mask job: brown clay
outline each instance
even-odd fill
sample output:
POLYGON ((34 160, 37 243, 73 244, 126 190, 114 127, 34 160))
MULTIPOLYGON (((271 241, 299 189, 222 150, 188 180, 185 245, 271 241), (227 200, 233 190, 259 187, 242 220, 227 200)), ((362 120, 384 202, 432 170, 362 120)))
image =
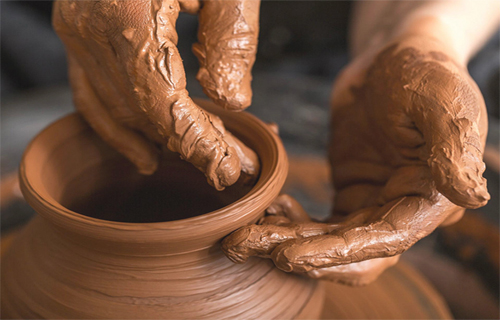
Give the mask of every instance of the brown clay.
POLYGON ((205 1, 199 15, 200 25, 198 33, 199 43, 193 45, 193 51, 200 61, 200 67, 197 77, 205 92, 215 103, 229 110, 241 111, 251 104, 252 93, 250 85, 251 81, 251 70, 254 63, 257 49, 257 42, 259 26, 259 0, 225 0, 221 1, 205 1))
MULTIPOLYGON (((141 173, 148 174, 155 172, 159 162, 159 148, 165 145, 204 173, 209 183, 219 191, 237 182, 241 171, 247 176, 256 177, 259 164, 256 155, 239 140, 225 132, 222 123, 194 103, 187 92, 185 75, 181 58, 177 49, 177 36, 175 25, 180 9, 194 14, 199 8, 199 2, 190 0, 116 1, 57 1, 54 6, 53 17, 54 28, 66 46, 68 57, 70 82, 73 90, 75 106, 92 127, 105 141, 135 164, 141 173)), ((207 94, 217 103, 227 109, 243 110, 251 102, 250 73, 255 57, 257 43, 259 2, 254 0, 215 0, 206 2, 200 10, 200 43, 193 48, 200 61, 200 70, 198 77, 207 94)))
POLYGON ((483 173, 485 169, 482 159, 487 129, 485 106, 481 94, 465 69, 445 53, 443 45, 434 38, 413 36, 399 40, 373 55, 360 57, 347 68, 337 81, 333 100, 330 153, 332 177, 336 193, 332 222, 322 226, 315 223, 314 232, 302 232, 310 226, 301 222, 288 224, 278 223, 244 227, 224 239, 224 250, 233 261, 243 262, 251 255, 271 258, 280 269, 351 284, 363 284, 374 280, 383 270, 397 261, 399 255, 440 226, 455 222, 463 215, 464 207, 475 208, 485 205, 489 198, 483 173))
MULTIPOLYGON (((32 220, 2 259, 2 316, 6 318, 211 318, 315 318, 321 311, 321 293, 314 280, 298 277, 280 272, 269 260, 251 259, 246 265, 237 265, 228 260, 219 248, 218 242, 223 236, 244 225, 256 222, 277 196, 285 180, 288 167, 286 154, 278 137, 263 122, 248 114, 217 111, 213 104, 199 101, 200 105, 218 113, 232 131, 258 154, 262 162, 260 177, 249 192, 236 185, 219 194, 204 184, 203 175, 176 157, 166 158, 163 165, 191 179, 188 185, 169 177, 167 181, 181 184, 188 202, 193 192, 203 198, 202 190, 220 195, 213 211, 194 216, 189 203, 182 214, 179 208, 170 217, 170 211, 161 209, 163 216, 153 216, 167 220, 181 218, 180 213, 184 219, 165 222, 128 223, 104 220, 74 212, 63 206, 93 197, 104 187, 115 183, 128 185, 142 179, 122 156, 104 143, 78 115, 73 114, 56 122, 39 134, 26 150, 20 169, 20 184, 26 200, 40 214, 32 220)), ((148 217, 147 206, 134 214, 148 217)), ((177 189, 177 185, 162 185, 167 190, 177 189)), ((95 216, 107 215, 107 210, 95 216)), ((186 204, 183 198, 178 204, 186 204)))

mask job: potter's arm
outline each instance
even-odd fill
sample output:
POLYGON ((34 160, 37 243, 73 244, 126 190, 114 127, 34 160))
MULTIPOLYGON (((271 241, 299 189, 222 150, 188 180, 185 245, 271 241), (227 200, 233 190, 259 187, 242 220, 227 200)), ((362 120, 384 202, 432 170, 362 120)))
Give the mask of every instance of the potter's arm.
POLYGON ((205 174, 209 183, 219 190, 236 182, 241 171, 250 176, 258 174, 258 157, 240 141, 226 132, 221 121, 195 104, 186 89, 186 79, 181 57, 177 49, 178 36, 175 29, 176 20, 181 10, 193 14, 199 11, 200 21, 199 42, 193 48, 200 61, 198 79, 208 96, 221 107, 232 110, 243 110, 251 103, 250 75, 256 52, 258 28, 259 0, 214 0, 201 2, 197 0, 154 0, 122 1, 100 0, 96 1, 58 1, 54 4, 53 25, 66 47, 69 65, 69 76, 77 109, 93 128, 106 142, 133 162, 142 174, 152 174, 157 168, 160 148, 164 146, 179 154, 205 174))
POLYGON ((447 54, 454 57, 457 61, 464 65, 480 48, 498 27, 500 19, 500 2, 496 0, 486 0, 482 1, 466 0, 447 1, 439 0, 424 0, 420 1, 360 1, 356 3, 351 22, 350 31, 350 42, 352 55, 357 56, 365 51, 370 50, 374 47, 379 47, 395 39, 406 35, 419 34, 434 37, 445 43, 449 51, 447 54))
POLYGON ((228 236, 223 243, 226 254, 234 261, 241 262, 251 255, 269 258, 281 269, 349 284, 365 284, 373 280, 386 268, 396 262, 400 254, 441 225, 447 225, 460 219, 465 208, 475 208, 485 205, 489 198, 483 173, 485 168, 482 159, 487 130, 486 109, 480 91, 467 72, 466 63, 498 25, 500 13, 498 1, 369 1, 357 4, 351 31, 353 60, 337 78, 333 91, 330 157, 335 191, 334 224, 312 224, 291 220, 286 223, 280 221, 245 227, 228 236))
MULTIPOLYGON (((375 97, 375 91, 392 91, 397 95, 398 86, 404 86, 398 95, 406 98, 390 101, 400 104, 406 115, 395 126, 417 127, 417 134, 421 135, 434 150, 429 150, 430 158, 426 159, 430 167, 438 190, 456 204, 463 207, 476 207, 485 204, 485 199, 489 199, 481 173, 484 169, 482 157, 487 131, 487 117, 481 93, 467 71, 468 62, 500 25, 500 2, 495 0, 476 1, 472 0, 425 0, 421 1, 361 1, 356 4, 351 23, 350 37, 353 65, 359 62, 368 64, 361 68, 371 72, 372 77, 389 78, 393 81, 379 87, 373 82, 364 86, 375 97), (391 68, 383 65, 382 55, 390 51, 394 45, 391 68), (405 67, 396 72, 397 57, 407 59, 405 67), (416 62, 412 65, 408 64, 411 58, 416 62), (386 67, 386 73, 378 71, 386 67), (414 50, 413 57, 409 50, 414 50)), ((348 86, 358 85, 354 79, 343 76, 334 88, 333 110, 338 111, 342 98, 348 95, 341 93, 348 86)), ((401 130, 386 130, 386 134, 399 136, 399 143, 407 144, 409 140, 401 130)), ((398 118, 396 107, 385 109, 393 114, 392 118, 398 118)), ((350 67, 346 73, 360 71, 350 67)))

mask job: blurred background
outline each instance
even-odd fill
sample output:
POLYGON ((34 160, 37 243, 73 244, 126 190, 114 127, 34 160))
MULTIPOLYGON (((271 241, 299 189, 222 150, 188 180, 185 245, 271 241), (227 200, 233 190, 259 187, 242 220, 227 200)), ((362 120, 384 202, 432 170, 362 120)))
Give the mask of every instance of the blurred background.
MULTIPOLYGON (((332 84, 339 71, 348 63, 347 30, 352 3, 347 1, 263 1, 261 7, 261 26, 258 55, 253 74, 254 104, 247 110, 265 121, 278 123, 281 137, 290 156, 291 167, 286 189, 301 202, 311 215, 320 218, 327 216, 331 207, 331 194, 326 157, 326 149, 328 138, 329 100, 332 84)), ((1 230, 4 235, 22 225, 33 215, 33 211, 23 201, 8 201, 20 197, 16 184, 16 171, 23 151, 30 139, 48 124, 73 110, 71 94, 67 81, 67 72, 64 48, 51 27, 51 1, 1 1, 1 200, 1 230)), ((492 199, 486 207, 468 212, 460 222, 450 227, 440 229, 404 254, 403 258, 422 272, 445 298, 455 318, 499 318, 499 171, 500 167, 499 144, 499 117, 500 37, 497 33, 469 64, 470 73, 481 89, 488 109, 490 126, 485 161, 487 165, 486 176, 492 199)), ((191 45, 196 41, 197 17, 181 14, 177 24, 179 36, 179 49, 184 60, 190 95, 197 97, 205 96, 195 78, 199 63, 191 52, 191 45)))

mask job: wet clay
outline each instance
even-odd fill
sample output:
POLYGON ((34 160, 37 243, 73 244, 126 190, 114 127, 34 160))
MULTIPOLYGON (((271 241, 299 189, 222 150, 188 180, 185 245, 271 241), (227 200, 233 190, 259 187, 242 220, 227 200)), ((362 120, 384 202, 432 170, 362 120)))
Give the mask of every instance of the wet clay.
MULTIPOLYGON (((253 181, 259 170, 259 163, 255 153, 239 140, 225 131, 222 123, 213 115, 200 108, 188 95, 182 61, 176 46, 178 41, 175 25, 180 9, 193 13, 199 9, 198 1, 155 0, 151 1, 56 1, 53 12, 53 25, 66 47, 69 67, 69 77, 73 92, 75 106, 92 127, 106 142, 125 156, 144 174, 152 174, 158 167, 161 146, 165 145, 204 173, 209 183, 218 190, 234 184, 243 172, 246 180, 253 181)), ((248 106, 251 100, 250 73, 255 58, 258 28, 259 1, 249 0, 231 1, 207 1, 200 10, 200 43, 194 46, 194 50, 200 61, 200 71, 198 77, 207 94, 217 103, 226 109, 241 110, 248 106), (218 19, 210 19, 215 11, 218 19)))
MULTIPOLYGON (((310 232, 310 223, 277 223, 243 227, 224 240, 224 250, 234 262, 244 262, 250 256, 259 256, 273 259, 277 267, 285 271, 305 273, 313 277, 331 278, 335 281, 352 284, 361 284, 373 281, 380 272, 397 261, 400 254, 441 225, 447 225, 461 218, 465 207, 472 208, 483 206, 489 198, 483 173, 485 168, 482 158, 487 130, 485 106, 478 89, 465 70, 443 53, 437 41, 416 37, 393 44, 380 52, 365 64, 366 69, 357 76, 361 81, 345 90, 342 97, 334 93, 330 154, 333 181, 336 193, 332 222, 322 225, 314 224, 314 229, 310 232)), ((338 81, 340 86, 351 81, 353 70, 346 70, 338 81)), ((360 62, 352 68, 359 68, 360 62)))
MULTIPOLYGON (((97 194, 106 186, 127 181, 128 186, 145 177, 130 173, 132 167, 120 154, 104 143, 79 115, 73 114, 56 122, 39 134, 26 150, 20 169, 20 185, 26 200, 39 213, 22 232, 2 260, 2 293, 1 310, 3 318, 113 318, 160 318, 219 319, 250 318, 268 319, 317 318, 322 310, 322 291, 316 281, 280 272, 269 260, 253 259, 245 264, 237 265, 228 260, 220 249, 220 239, 240 227, 258 221, 277 196, 285 181, 288 168, 286 153, 278 137, 266 124, 249 114, 224 111, 220 107, 217 113, 235 135, 256 152, 261 160, 261 169, 259 177, 249 192, 234 186, 218 193, 203 182, 203 174, 178 158, 165 157, 157 172, 161 176, 163 168, 174 176, 168 179, 160 178, 161 182, 175 182, 163 187, 177 190, 179 184, 187 189, 185 196, 188 200, 205 190, 220 195, 224 207, 196 216, 191 211, 176 217, 186 219, 163 222, 126 223, 93 218, 68 209, 76 200, 97 194), (181 181, 176 181, 176 175, 192 178, 183 185, 181 181)), ((218 110, 216 105, 200 101, 200 105, 209 110, 218 110)), ((147 212, 135 212, 134 216, 149 217, 147 212)), ((102 218, 108 208, 102 207, 98 216, 102 218)), ((196 208, 196 204, 189 204, 186 209, 196 208)))
POLYGON ((205 1, 199 16, 200 27, 198 33, 199 43, 193 45, 193 51, 201 64, 197 77, 205 92, 215 103, 229 110, 241 111, 250 105, 252 96, 251 85, 251 71, 256 56, 259 25, 259 0, 248 0, 230 1, 205 1))

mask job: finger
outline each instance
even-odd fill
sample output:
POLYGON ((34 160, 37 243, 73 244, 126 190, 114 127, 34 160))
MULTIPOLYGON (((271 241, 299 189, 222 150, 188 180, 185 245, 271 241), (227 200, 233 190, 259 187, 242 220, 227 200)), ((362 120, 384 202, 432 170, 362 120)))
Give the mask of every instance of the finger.
POLYGON ((279 226, 286 225, 290 224, 292 222, 287 217, 280 215, 266 215, 260 219, 257 223, 257 224, 262 225, 270 224, 279 226))
POLYGON ((297 200, 287 194, 280 194, 266 210, 266 215, 259 220, 258 224, 268 224, 281 225, 293 223, 304 223, 311 222, 311 219, 303 208, 297 200))
POLYGON ((193 51, 200 63, 200 67, 197 77, 205 92, 215 103, 229 110, 241 111, 250 105, 252 96, 251 83, 251 70, 254 63, 257 47, 259 12, 260 0, 205 0, 199 15, 199 28, 198 35, 199 43, 193 44, 193 51))
POLYGON ((482 160, 482 155, 484 148, 480 130, 486 131, 486 123, 479 128, 480 118, 480 109, 484 107, 484 102, 478 92, 474 92, 473 87, 462 78, 450 72, 444 71, 439 68, 435 68, 427 71, 418 84, 410 84, 414 89, 412 100, 413 105, 412 116, 419 130, 423 133, 430 156, 428 162, 438 190, 457 205, 469 208, 475 208, 485 205, 490 198, 486 186, 486 181, 482 176, 485 166, 482 160))
POLYGON ((222 135, 213 125, 210 116, 202 110, 188 97, 186 93, 173 98, 174 102, 170 107, 170 113, 163 109, 152 112, 154 118, 171 125, 171 128, 159 125, 164 137, 168 139, 167 147, 172 151, 180 153, 182 158, 190 162, 201 171, 205 173, 208 183, 220 191, 226 187, 234 184, 239 178, 241 171, 240 161, 235 149, 227 144, 222 135))
POLYGON ((461 220, 464 214, 466 209, 461 207, 458 207, 457 205, 455 212, 451 213, 440 225, 440 227, 446 227, 454 224, 460 220, 461 220))
POLYGON ((144 2, 141 7, 148 19, 138 19, 135 25, 128 26, 121 34, 126 38, 128 46, 124 46, 119 37, 113 40, 115 48, 120 48, 120 54, 126 63, 126 72, 140 109, 145 112, 149 119, 157 128, 160 135, 168 142, 167 146, 171 151, 178 152, 184 160, 188 161, 205 174, 208 182, 218 190, 222 190, 236 182, 240 175, 240 161, 235 149, 228 145, 220 131, 214 125, 211 116, 194 103, 188 95, 182 60, 176 46, 177 42, 177 34, 175 30, 175 24, 180 8, 178 2, 173 0, 144 2))
POLYGON ((349 264, 311 270, 306 274, 311 278, 325 280, 346 285, 355 286, 364 286, 374 281, 388 268, 396 264, 399 261, 400 255, 394 257, 373 259, 349 264))
POLYGON ((257 179, 260 172, 260 166, 259 159, 256 153, 248 147, 242 142, 228 131, 224 131, 223 136, 228 145, 232 147, 235 151, 237 155, 240 160, 241 168, 241 173, 240 180, 244 180, 243 183, 249 185, 254 184, 257 179))
POLYGON ((363 209, 365 217, 371 217, 361 223, 350 224, 346 220, 347 227, 338 229, 330 234, 288 241, 278 246, 272 253, 272 257, 277 267, 285 271, 306 272, 315 269, 362 261, 369 259, 388 257, 400 254, 409 248, 420 239, 428 235, 447 218, 456 207, 443 196, 438 193, 433 200, 427 200, 420 197, 405 197, 393 201, 381 207, 375 207, 363 209))
MULTIPOLYGON (((423 165, 411 166, 401 167, 395 170, 393 174, 379 194, 378 203, 387 203, 393 200, 409 195, 419 196, 431 200, 436 192, 433 183, 431 173, 428 167, 423 165)), ((465 209, 458 206, 450 207, 449 213, 445 220, 439 226, 446 226, 454 223, 461 219, 465 209)))
POLYGON ((153 144, 137 133, 120 125, 111 117, 99 98, 95 93, 83 69, 70 53, 68 56, 69 78, 73 92, 73 100, 77 109, 87 121, 90 125, 101 137, 106 142, 136 165, 140 173, 145 174, 151 174, 156 171, 159 160, 159 154, 158 150, 153 144))
MULTIPOLYGON (((209 116, 194 103, 188 95, 182 61, 176 47, 177 39, 175 24, 180 8, 177 0, 157 0, 153 1, 129 1, 116 3, 108 2, 90 2, 88 10, 95 15, 79 15, 77 24, 81 26, 83 37, 78 38, 85 42, 100 64, 105 67, 116 62, 124 69, 122 75, 119 69, 110 68, 110 73, 116 76, 116 70, 128 83, 127 90, 134 93, 133 100, 138 113, 145 113, 150 123, 156 127, 161 138, 166 142, 169 149, 180 154, 182 158, 190 162, 205 174, 209 183, 219 190, 235 183, 240 176, 240 163, 234 149, 227 145, 220 133, 213 125, 209 116)), ((114 84, 121 83, 119 78, 114 84)))
POLYGON ((265 212, 269 215, 282 215, 289 219, 291 222, 298 223, 302 223, 311 222, 311 219, 307 213, 300 204, 297 200, 287 194, 280 194, 273 202, 265 212))
POLYGON ((331 224, 315 223, 308 223, 297 224, 291 223, 280 225, 264 224, 266 225, 250 225, 242 227, 226 237, 222 242, 222 249, 228 258, 236 263, 243 263, 251 256, 268 257, 277 246, 285 241, 307 237, 326 234, 335 229, 336 225, 331 224))
POLYGON ((243 183, 247 185, 252 185, 256 180, 260 172, 260 164, 259 159, 256 153, 228 131, 225 128, 222 120, 218 117, 205 111, 211 116, 212 121, 213 125, 217 128, 224 138, 228 145, 234 148, 239 159, 240 159, 242 176, 240 176, 240 180, 243 180, 243 183))

